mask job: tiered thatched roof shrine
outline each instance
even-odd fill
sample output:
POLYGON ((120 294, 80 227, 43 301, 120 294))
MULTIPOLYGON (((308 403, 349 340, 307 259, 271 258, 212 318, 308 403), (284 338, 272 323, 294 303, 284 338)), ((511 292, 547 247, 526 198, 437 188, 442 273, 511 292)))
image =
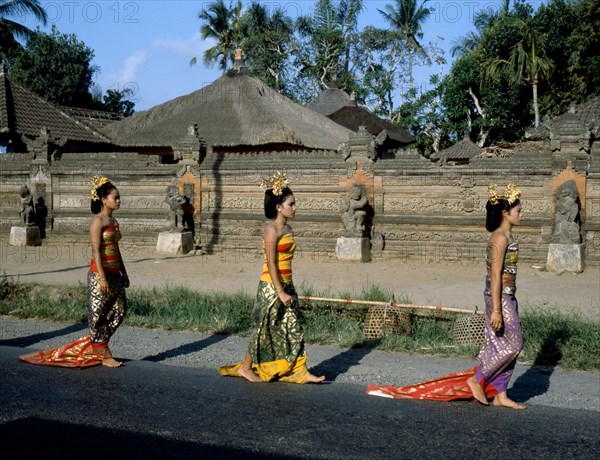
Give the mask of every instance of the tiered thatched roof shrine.
POLYGON ((115 143, 124 147, 134 147, 147 149, 151 147, 173 147, 181 140, 189 126, 197 125, 198 135, 214 152, 241 151, 324 150, 336 150, 340 143, 347 141, 350 133, 347 129, 278 93, 253 76, 239 58, 235 67, 211 84, 199 90, 164 103, 108 126, 103 130, 115 143))
POLYGON ((357 133, 360 127, 364 126, 369 133, 375 136, 379 136, 385 130, 385 137, 382 141, 385 150, 397 149, 409 145, 415 141, 415 137, 411 135, 403 128, 388 121, 380 118, 365 108, 358 105, 354 97, 350 96, 344 91, 338 88, 333 87, 324 90, 308 107, 341 125, 357 133))

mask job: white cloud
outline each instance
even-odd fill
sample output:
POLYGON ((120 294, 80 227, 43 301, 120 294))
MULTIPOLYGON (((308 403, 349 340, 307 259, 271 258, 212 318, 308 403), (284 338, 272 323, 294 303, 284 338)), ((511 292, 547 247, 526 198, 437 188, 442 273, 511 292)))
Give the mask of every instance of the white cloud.
POLYGON ((154 39, 153 44, 154 48, 163 49, 179 55, 183 55, 190 58, 197 55, 202 54, 205 50, 214 46, 215 42, 213 39, 202 40, 198 31, 188 38, 160 38, 154 39))
POLYGON ((138 50, 126 58, 123 62, 121 67, 118 71, 110 73, 103 79, 107 85, 113 87, 118 85, 118 89, 122 89, 126 85, 136 82, 138 78, 138 72, 142 65, 146 62, 147 52, 143 50, 138 50))

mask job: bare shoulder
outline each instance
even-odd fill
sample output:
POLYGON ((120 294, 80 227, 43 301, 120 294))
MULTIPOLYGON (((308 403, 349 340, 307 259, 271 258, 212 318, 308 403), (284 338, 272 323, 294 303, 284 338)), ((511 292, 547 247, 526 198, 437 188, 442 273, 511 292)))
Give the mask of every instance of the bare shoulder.
POLYGON ((95 214, 92 218, 90 222, 90 229, 97 230, 101 230, 105 227, 109 225, 110 221, 109 221, 100 214, 95 214))
POLYGON ((506 249, 509 244, 509 240, 504 232, 497 228, 490 236, 488 242, 488 246, 501 249, 506 249))
POLYGON ((272 222, 268 222, 265 226, 265 227, 263 231, 263 240, 266 241, 272 242, 277 240, 279 236, 278 233, 278 229, 274 223, 272 222))

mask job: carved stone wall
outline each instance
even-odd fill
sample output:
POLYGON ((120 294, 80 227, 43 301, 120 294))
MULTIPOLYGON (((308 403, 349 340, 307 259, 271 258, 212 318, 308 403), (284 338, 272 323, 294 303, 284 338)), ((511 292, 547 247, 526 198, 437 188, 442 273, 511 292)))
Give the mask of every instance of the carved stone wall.
MULTIPOLYGON (((192 194, 197 235, 203 248, 209 252, 229 251, 231 257, 261 257, 260 236, 264 227, 262 178, 270 177, 276 170, 286 171, 298 205, 297 217, 291 224, 297 237, 299 257, 312 257, 316 262, 335 259, 335 243, 342 230, 340 206, 355 179, 366 186, 374 212, 373 232, 383 236, 385 247, 373 251, 373 258, 397 258, 408 261, 416 259, 427 261, 452 260, 482 264, 488 234, 484 227, 488 184, 495 183, 500 187, 514 181, 523 191, 524 224, 515 230, 525 263, 545 263, 548 245, 553 226, 555 178, 565 171, 570 155, 545 149, 518 150, 511 158, 476 158, 468 164, 442 167, 416 155, 401 155, 372 161, 367 169, 347 161, 353 159, 333 151, 297 151, 219 154, 208 149, 200 164, 164 163, 158 157, 129 153, 63 154, 61 160, 46 163, 16 154, 0 157, 0 229, 3 235, 8 234, 10 226, 18 223, 19 187, 39 184, 46 195, 47 205, 53 219, 53 228, 48 230, 48 239, 66 239, 87 233, 91 214, 89 208, 89 178, 98 174, 107 175, 119 188, 123 202, 117 216, 122 225, 125 240, 154 246, 159 232, 168 229, 168 206, 165 201, 166 187, 176 183, 181 194, 192 194)), ((594 141, 585 163, 580 152, 570 173, 582 177, 583 213, 582 231, 588 264, 600 264, 600 146, 594 141)))

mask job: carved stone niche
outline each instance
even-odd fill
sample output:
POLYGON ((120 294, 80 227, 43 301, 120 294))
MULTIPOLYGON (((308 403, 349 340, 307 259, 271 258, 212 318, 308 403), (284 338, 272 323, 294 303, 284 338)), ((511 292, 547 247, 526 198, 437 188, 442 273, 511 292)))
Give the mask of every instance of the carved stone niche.
POLYGON ((188 125, 187 133, 174 145, 172 147, 174 154, 174 160, 180 160, 185 164, 201 164, 206 156, 207 152, 207 143, 199 136, 197 124, 188 125))
POLYGON ((370 134, 364 126, 360 126, 358 132, 352 134, 347 142, 340 145, 338 149, 347 165, 347 174, 349 178, 356 173, 359 164, 362 165, 362 170, 368 175, 373 176, 373 164, 379 156, 381 147, 386 139, 387 134, 384 130, 376 137, 370 134))

